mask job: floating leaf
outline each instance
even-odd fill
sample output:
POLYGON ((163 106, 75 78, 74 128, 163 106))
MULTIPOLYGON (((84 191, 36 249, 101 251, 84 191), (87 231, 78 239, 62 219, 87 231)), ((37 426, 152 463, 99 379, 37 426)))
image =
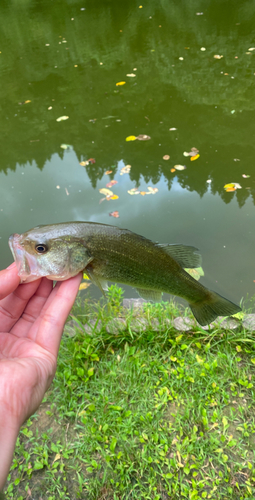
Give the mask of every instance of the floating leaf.
POLYGON ((176 170, 182 171, 182 170, 186 169, 186 166, 184 165, 175 165, 174 168, 176 170))
POLYGON ((127 141, 127 142, 136 140, 136 136, 132 135, 127 137, 126 138, 125 140, 127 141))
POLYGON ((128 77, 134 77, 137 75, 133 73, 125 75, 128 77))
POLYGON ((127 165, 123 167, 122 166, 120 173, 120 175, 122 175, 126 173, 129 173, 131 168, 131 165, 127 165))
POLYGON ((118 82, 117 81, 116 86, 121 86, 127 83, 124 81, 120 81, 122 82, 118 82))
POLYGON ((190 156, 193 156, 199 153, 199 150, 197 148, 193 147, 192 147, 190 152, 190 156))
POLYGON ((172 173, 175 172, 175 168, 172 168, 171 171, 172 173))
POLYGON ((60 147, 65 150, 69 149, 73 149, 73 146, 71 145, 65 144, 61 144, 60 147))
POLYGON ((81 283, 79 287, 79 290, 83 290, 88 288, 91 284, 92 283, 81 283))
POLYGON ((178 129, 174 127, 173 127, 168 130, 170 131, 176 131, 178 129))
POLYGON ((108 197, 107 195, 107 200, 115 200, 119 198, 119 196, 114 194, 113 195, 108 197))
POLYGON ((96 162, 97 161, 93 158, 89 158, 91 159, 88 159, 88 162, 91 164, 95 164, 96 162))
POLYGON ((211 178, 210 180, 209 178, 206 182, 209 184, 212 182, 211 178))
POLYGON ((224 184, 224 188, 227 192, 231 192, 236 190, 237 189, 241 189, 241 187, 239 183, 229 183, 225 185, 224 184))
POLYGON ((249 178, 250 176, 251 175, 242 174, 242 177, 245 178, 249 178))
POLYGON ((202 268, 203 267, 197 267, 199 268, 195 268, 189 269, 191 268, 185 268, 185 271, 192 276, 195 280, 199 280, 201 276, 204 276, 204 272, 202 268))
POLYGON ((200 154, 196 154, 195 156, 191 156, 190 159, 192 161, 193 161, 199 158, 200 156, 200 154))
POLYGON ((111 181, 105 185, 107 186, 105 187, 109 188, 118 183, 118 181, 114 180, 111 181))
POLYGON ((99 188, 99 192, 107 197, 109 197, 113 195, 113 192, 108 189, 104 188, 100 189, 99 188))
POLYGON ((112 170, 109 170, 107 171, 103 174, 108 175, 112 173, 112 170))
POLYGON ((63 121, 69 119, 69 116, 62 116, 56 119, 57 122, 63 121))
POLYGON ((154 194, 157 192, 158 192, 158 188, 154 187, 156 188, 153 188, 149 186, 148 185, 148 189, 149 193, 154 194))
POLYGON ((87 161, 84 161, 80 162, 81 167, 82 166, 86 166, 89 165, 89 162, 87 161))
POLYGON ((118 211, 114 211, 114 212, 109 213, 109 216, 112 216, 116 218, 119 218, 119 212, 118 211))
POLYGON ((187 157, 190 156, 190 153, 189 153, 185 151, 184 153, 183 151, 183 156, 187 157))
POLYGON ((24 103, 26 104, 31 102, 31 100, 26 100, 24 103))
POLYGON ((168 155, 164 155, 163 158, 165 160, 169 160, 170 158, 170 156, 168 155))
POLYGON ((223 58, 223 55, 215 55, 213 56, 215 59, 219 59, 223 58))
POLYGON ((146 141, 151 139, 151 137, 147 135, 141 134, 137 136, 136 139, 142 141, 146 141))
POLYGON ((133 188, 130 190, 128 190, 128 193, 131 195, 136 195, 140 193, 140 192, 137 188, 133 188))
POLYGON ((147 192, 143 191, 142 191, 139 193, 143 196, 147 194, 147 192))

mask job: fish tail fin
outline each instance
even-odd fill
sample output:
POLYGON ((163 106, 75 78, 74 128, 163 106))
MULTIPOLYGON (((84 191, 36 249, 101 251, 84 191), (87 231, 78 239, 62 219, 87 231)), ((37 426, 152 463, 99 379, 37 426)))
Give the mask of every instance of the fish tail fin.
POLYGON ((192 312, 199 324, 202 326, 209 324, 213 321, 219 316, 230 316, 237 313, 237 312, 242 311, 240 307, 227 299, 218 294, 214 292, 209 292, 210 294, 209 298, 197 303, 189 304, 192 312))

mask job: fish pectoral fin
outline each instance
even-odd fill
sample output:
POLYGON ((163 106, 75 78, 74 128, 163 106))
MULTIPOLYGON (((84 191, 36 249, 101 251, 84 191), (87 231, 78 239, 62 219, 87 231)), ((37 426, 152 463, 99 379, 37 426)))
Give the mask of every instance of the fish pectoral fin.
POLYGON ((136 288, 136 290, 140 296, 144 299, 148 301, 159 302, 161 302, 162 298, 162 292, 155 291, 153 290, 138 288, 136 288))
POLYGON ((100 278, 93 273, 92 269, 89 269, 85 268, 85 271, 88 276, 94 285, 96 285, 101 291, 104 296, 105 296, 105 291, 108 291, 108 284, 106 280, 100 277, 100 278))
POLYGON ((158 244, 159 248, 160 247, 169 255, 176 261, 177 261, 182 268, 196 268, 201 266, 202 262, 202 258, 197 248, 191 246, 187 246, 180 244, 158 244))

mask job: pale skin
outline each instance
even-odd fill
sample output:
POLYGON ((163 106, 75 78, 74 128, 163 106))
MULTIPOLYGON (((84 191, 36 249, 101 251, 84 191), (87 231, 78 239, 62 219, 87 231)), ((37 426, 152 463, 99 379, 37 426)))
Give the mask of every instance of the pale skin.
POLYGON ((53 282, 45 278, 39 279, 33 282, 20 285, 15 262, 10 267, 0 272, 0 465, 0 491, 4 486, 10 467, 19 430, 24 421, 36 411, 52 381, 56 371, 58 350, 65 322, 72 307, 76 297, 82 277, 80 274, 68 280, 58 283, 53 289, 53 282))

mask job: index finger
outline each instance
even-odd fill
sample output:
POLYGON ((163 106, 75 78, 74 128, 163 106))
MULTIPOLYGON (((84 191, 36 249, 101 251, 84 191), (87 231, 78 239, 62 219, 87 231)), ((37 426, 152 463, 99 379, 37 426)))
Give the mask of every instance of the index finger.
POLYGON ((20 282, 20 279, 18 275, 18 271, 15 262, 13 262, 9 267, 1 271, 0 272, 0 300, 7 296, 15 290, 18 286, 20 282))
POLYGON ((42 311, 42 316, 38 317, 31 329, 29 333, 29 338, 37 343, 42 347, 47 350, 57 358, 58 351, 63 330, 65 322, 70 312, 76 297, 82 277, 82 273, 80 273, 74 277, 62 282, 59 282, 52 291, 42 311))

